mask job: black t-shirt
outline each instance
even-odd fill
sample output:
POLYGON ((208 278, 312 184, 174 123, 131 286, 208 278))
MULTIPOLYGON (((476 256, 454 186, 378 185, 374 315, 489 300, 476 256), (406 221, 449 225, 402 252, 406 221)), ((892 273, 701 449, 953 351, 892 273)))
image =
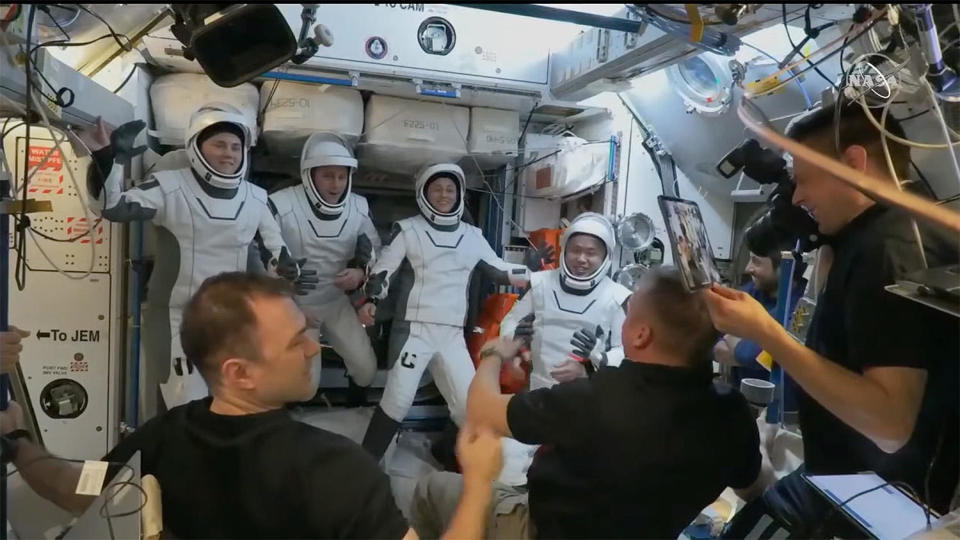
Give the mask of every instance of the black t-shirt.
POLYGON ((395 503, 388 478, 362 448, 346 438, 293 420, 285 409, 244 416, 223 416, 209 412, 210 398, 179 406, 148 422, 106 455, 105 461, 125 462, 139 449, 142 461, 142 473, 157 476, 162 492, 162 506, 165 528, 179 538, 402 538, 409 528, 395 503))
POLYGON ((674 538, 708 505, 715 501, 725 487, 746 488, 758 477, 761 461, 757 428, 744 397, 726 385, 713 385, 709 371, 696 372, 688 369, 624 361, 620 368, 603 368, 592 377, 515 395, 508 404, 508 424, 515 439, 528 444, 542 444, 528 472, 530 512, 539 538, 674 538))
MULTIPOLYGON (((924 478, 932 458, 940 445, 939 457, 931 476, 931 497, 936 506, 945 507, 958 477, 957 461, 958 371, 960 324, 955 318, 893 294, 883 289, 905 274, 923 267, 909 219, 901 212, 875 204, 852 221, 831 241, 835 254, 825 287, 818 301, 807 339, 807 346, 829 359, 858 374, 871 367, 909 367, 928 370, 926 393, 913 435, 904 448, 893 454, 884 453, 870 440, 844 423, 804 393, 800 392, 800 417, 807 471, 814 474, 841 474, 873 470, 889 481, 906 481, 924 497, 924 478)), ((929 266, 934 267, 956 262, 958 242, 920 223, 929 266)))

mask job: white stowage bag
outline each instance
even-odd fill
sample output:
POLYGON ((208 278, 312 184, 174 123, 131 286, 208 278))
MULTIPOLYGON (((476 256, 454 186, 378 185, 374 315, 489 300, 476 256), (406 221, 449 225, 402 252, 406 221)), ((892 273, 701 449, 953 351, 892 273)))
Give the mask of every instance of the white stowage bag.
POLYGON ((364 114, 362 96, 358 90, 327 85, 298 83, 286 81, 266 81, 260 87, 260 108, 265 108, 262 137, 266 140, 272 151, 299 156, 302 144, 311 133, 325 131, 337 134, 352 146, 358 141, 363 129, 364 114))
POLYGON ((252 144, 256 144, 258 134, 257 119, 259 97, 257 89, 253 84, 245 83, 233 88, 224 88, 215 84, 205 74, 178 73, 158 77, 150 87, 150 96, 156 129, 150 134, 157 137, 163 145, 184 146, 184 131, 192 113, 202 105, 211 102, 221 102, 236 106, 242 113, 253 136, 252 144))
POLYGON ((588 189, 607 180, 609 165, 610 148, 608 144, 590 143, 578 137, 561 137, 557 143, 555 154, 550 157, 551 151, 540 151, 541 155, 549 156, 526 168, 522 175, 526 186, 525 196, 560 198, 588 189))
POLYGON ((470 111, 470 133, 468 139, 468 150, 473 158, 477 159, 481 166, 497 166, 505 164, 517 156, 520 131, 519 116, 518 111, 473 107, 470 111))
POLYGON ((456 163, 467 154, 467 138, 469 134, 469 109, 461 106, 424 102, 378 95, 374 95, 369 100, 365 113, 365 134, 357 149, 361 164, 375 169, 402 174, 413 174, 426 165, 445 162, 456 163))

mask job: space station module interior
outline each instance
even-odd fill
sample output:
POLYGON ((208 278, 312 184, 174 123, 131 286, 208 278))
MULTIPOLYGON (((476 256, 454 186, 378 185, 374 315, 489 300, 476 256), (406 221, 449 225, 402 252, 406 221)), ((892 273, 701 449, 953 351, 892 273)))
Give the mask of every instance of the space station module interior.
MULTIPOLYGON (((312 399, 288 406, 295 418, 353 439, 381 461, 405 515, 417 478, 433 470, 457 470, 453 436, 466 417, 467 395, 485 343, 501 337, 525 341, 534 361, 526 373, 502 373, 504 393, 547 389, 569 380, 556 372, 574 355, 577 376, 589 377, 629 362, 621 334, 631 293, 658 266, 690 269, 696 252, 710 261, 700 278, 736 289, 757 284, 755 258, 776 251, 769 312, 802 344, 827 276, 812 214, 792 205, 794 161, 814 159, 782 135, 794 121, 843 101, 899 119, 905 133, 882 135, 912 149, 907 175, 893 173, 897 189, 876 188, 850 168, 828 170, 873 199, 905 210, 919 222, 960 236, 960 171, 956 149, 960 124, 960 10, 951 4, 574 4, 557 7, 521 4, 1 4, 0 191, 4 246, 0 327, 30 331, 17 341, 18 363, 4 369, 0 411, 13 399, 24 409, 24 430, 52 454, 74 460, 98 460, 152 417, 209 394, 208 386, 179 343, 183 309, 205 280, 222 272, 253 272, 287 280, 321 350, 311 362, 312 399), (565 255, 583 235, 596 239, 600 263, 585 270, 565 255), (669 203, 690 204, 703 227, 682 220, 675 231, 669 203)), ((803 436, 797 421, 797 384, 766 350, 749 352, 750 371, 716 356, 713 375, 743 393, 757 421, 764 464, 776 478, 785 478, 804 464, 803 436)), ((954 264, 892 285, 889 291, 959 318, 960 281, 954 264)), ((23 523, 12 516, 47 512, 26 496, 23 482, 10 477, 4 527, 21 539, 67 521, 60 515, 23 523)), ((716 537, 745 502, 728 488, 683 531, 687 538, 716 537)), ((539 447, 504 437, 501 485, 522 486, 539 447)), ((731 359, 745 349, 721 337, 731 359)))

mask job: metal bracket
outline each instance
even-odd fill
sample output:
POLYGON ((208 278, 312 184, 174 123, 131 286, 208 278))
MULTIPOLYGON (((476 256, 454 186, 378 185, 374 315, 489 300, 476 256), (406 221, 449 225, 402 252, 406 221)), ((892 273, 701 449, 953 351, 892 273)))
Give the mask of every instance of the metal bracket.
POLYGON ((610 39, 610 30, 604 29, 598 29, 597 46, 597 61, 600 63, 604 63, 608 60, 610 39))
POLYGON ((25 203, 21 200, 4 200, 0 201, 0 215, 48 212, 53 212, 52 201, 45 200, 28 199, 25 203))
POLYGON ((411 79, 415 86, 415 90, 417 94, 426 96, 459 99, 461 96, 462 84, 458 83, 451 83, 447 84, 435 83, 426 84, 422 79, 411 79), (451 88, 448 90, 443 88, 445 87, 451 88))

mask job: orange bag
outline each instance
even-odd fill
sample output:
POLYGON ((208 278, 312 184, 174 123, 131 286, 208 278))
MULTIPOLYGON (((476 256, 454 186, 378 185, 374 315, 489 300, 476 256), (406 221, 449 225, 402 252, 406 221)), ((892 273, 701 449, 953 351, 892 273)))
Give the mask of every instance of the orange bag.
MULTIPOLYGON (((501 321, 509 312, 518 298, 518 294, 495 294, 488 297, 485 301, 476 325, 478 330, 471 333, 467 340, 468 350, 476 367, 479 363, 479 354, 482 347, 486 342, 499 336, 501 321)), ((501 390, 505 393, 514 394, 525 388, 527 384, 528 375, 522 378, 515 377, 512 371, 508 371, 504 365, 500 376, 501 390)))

